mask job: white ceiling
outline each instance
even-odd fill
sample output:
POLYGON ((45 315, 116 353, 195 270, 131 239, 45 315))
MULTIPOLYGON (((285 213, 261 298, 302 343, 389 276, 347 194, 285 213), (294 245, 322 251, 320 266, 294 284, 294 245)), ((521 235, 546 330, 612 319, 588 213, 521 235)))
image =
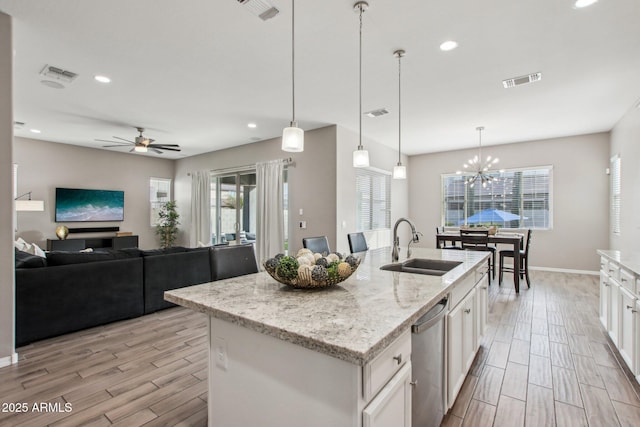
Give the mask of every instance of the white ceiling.
MULTIPOLYGON (((15 135, 98 148, 105 144, 94 139, 135 138, 137 125, 147 129, 144 135, 164 144, 179 143, 183 152, 162 154, 163 158, 179 158, 278 136, 291 119, 291 1, 270 0, 281 12, 275 18, 263 22, 235 0, 109 0, 0 0, 0 10, 14 17, 14 120, 26 123, 15 135), (39 71, 47 64, 79 73, 79 78, 62 90, 42 86, 39 71), (109 76, 113 82, 107 86, 92 80, 97 73, 109 76), (30 132, 31 127, 43 131, 39 136, 30 132), (258 124, 256 129, 247 128, 249 121, 258 124)), ((395 148, 398 142, 398 63, 392 52, 401 47, 408 52, 402 63, 402 149, 409 155, 477 146, 476 126, 484 125, 483 146, 609 130, 640 99, 640 0, 602 0, 587 9, 573 9, 571 0, 512 1, 506 0, 477 1, 369 0, 370 8, 364 15, 363 46, 363 111, 385 107, 392 113, 379 118, 363 118, 363 135, 395 148), (504 90, 501 80, 540 71, 544 75, 540 82, 504 90), (437 46, 449 38, 458 41, 459 49, 442 53, 437 46)), ((358 16, 350 0, 296 1, 296 117, 305 131, 335 123, 358 132, 358 16)))

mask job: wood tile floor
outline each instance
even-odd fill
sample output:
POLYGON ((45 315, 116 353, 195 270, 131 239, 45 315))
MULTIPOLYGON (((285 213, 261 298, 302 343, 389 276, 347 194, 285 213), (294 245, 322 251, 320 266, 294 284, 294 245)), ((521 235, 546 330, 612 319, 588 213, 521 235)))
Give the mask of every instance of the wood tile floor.
POLYGON ((598 320, 599 278, 596 276, 532 271, 532 285, 530 289, 521 283, 520 296, 515 295, 512 279, 506 279, 500 288, 493 281, 490 290, 489 328, 471 370, 453 407, 443 422, 443 426, 607 426, 640 426, 640 387, 605 334, 598 320))
MULTIPOLYGON (((522 289, 519 297, 514 293, 512 282, 507 278, 500 288, 494 282, 490 288, 490 326, 472 369, 454 406, 443 422, 444 426, 640 426, 640 387, 621 366, 619 355, 611 346, 597 320, 598 277, 591 276, 533 271, 531 289, 522 289)), ((43 341, 19 349, 20 363, 0 369, 0 426, 189 426, 205 426, 207 421, 206 403, 207 397, 206 316, 181 308, 174 308, 146 316, 43 341), (27 403, 26 413, 6 412, 12 403, 27 403), (50 403, 49 412, 34 411, 33 404, 50 403), (71 404, 71 412, 64 412, 65 403, 71 404)))

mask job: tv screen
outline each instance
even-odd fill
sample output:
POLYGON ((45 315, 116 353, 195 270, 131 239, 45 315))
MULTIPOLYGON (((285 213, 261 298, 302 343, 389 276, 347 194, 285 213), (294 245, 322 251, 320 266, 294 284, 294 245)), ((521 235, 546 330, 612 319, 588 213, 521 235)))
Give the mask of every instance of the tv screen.
POLYGON ((88 222, 111 221, 124 221, 124 191, 84 189, 56 188, 56 193, 55 222, 88 222))

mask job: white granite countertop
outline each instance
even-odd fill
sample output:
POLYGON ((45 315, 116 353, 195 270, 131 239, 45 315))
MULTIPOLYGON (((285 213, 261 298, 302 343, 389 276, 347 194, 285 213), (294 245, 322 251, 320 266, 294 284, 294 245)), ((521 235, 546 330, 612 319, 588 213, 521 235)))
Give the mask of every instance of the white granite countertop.
MULTIPOLYGON (((369 250, 358 268, 346 281, 332 287, 316 290, 299 290, 279 283, 264 272, 192 286, 165 292, 165 299, 174 303, 331 356, 362 366, 371 360, 449 292, 455 282, 475 272, 475 266, 490 256, 483 252, 412 248, 412 258, 442 259, 463 262, 443 276, 432 276, 379 270, 380 266, 391 262, 390 248, 369 250)), ((400 261, 407 252, 402 247, 400 261)))
POLYGON ((598 249, 597 253, 613 261, 618 263, 627 269, 632 271, 640 276, 640 252, 625 252, 624 254, 618 250, 608 250, 598 249))

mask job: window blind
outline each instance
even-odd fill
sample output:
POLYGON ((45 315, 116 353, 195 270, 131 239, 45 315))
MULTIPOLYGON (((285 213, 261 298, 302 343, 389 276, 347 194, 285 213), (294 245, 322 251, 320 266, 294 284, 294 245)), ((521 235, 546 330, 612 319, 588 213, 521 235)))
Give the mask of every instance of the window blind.
POLYGON ((356 227, 358 231, 363 231, 390 228, 391 175, 385 171, 380 171, 370 168, 358 168, 356 171, 356 227))
POLYGON ((448 226, 473 225, 496 225, 502 228, 523 228, 546 229, 552 228, 552 166, 539 166, 541 167, 501 170, 489 174, 498 179, 485 187, 478 185, 473 187, 464 184, 469 175, 446 174, 442 175, 442 225, 448 226))
POLYGON ((621 230, 621 160, 619 155, 615 155, 610 161, 611 169, 610 167, 611 185, 611 198, 610 202, 611 206, 611 226, 613 234, 620 234, 621 230))

